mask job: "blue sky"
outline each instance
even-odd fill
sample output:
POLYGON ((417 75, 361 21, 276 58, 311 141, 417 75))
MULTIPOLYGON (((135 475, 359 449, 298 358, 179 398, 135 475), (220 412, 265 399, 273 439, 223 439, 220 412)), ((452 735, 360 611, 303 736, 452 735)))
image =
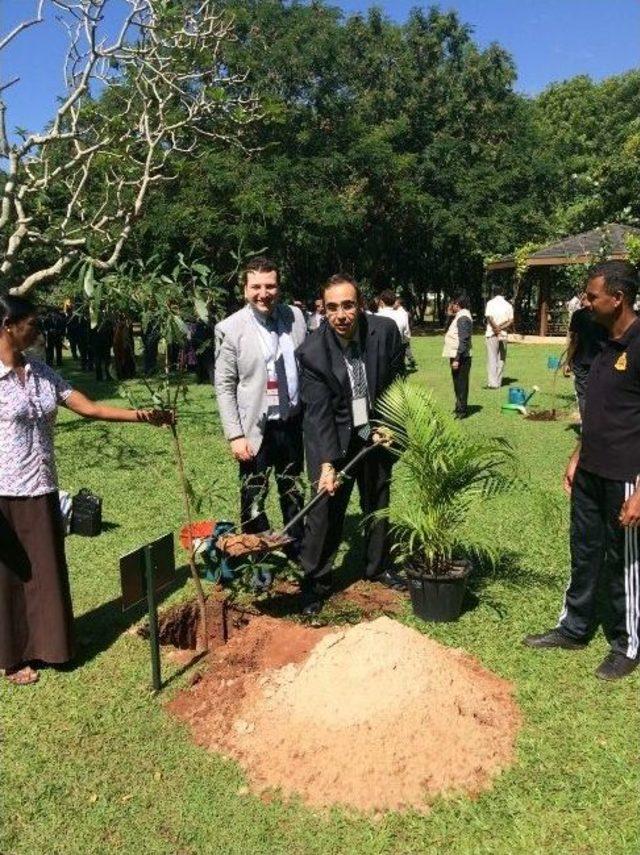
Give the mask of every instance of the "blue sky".
MULTIPOLYGON (((475 39, 483 48, 495 40, 513 54, 518 70, 517 90, 534 95, 551 82, 582 74, 598 79, 640 66, 640 0, 448 0, 438 4, 442 10, 455 9, 462 20, 473 27, 475 39)), ((66 37, 52 18, 20 36, 1 57, 0 84, 19 74, 21 81, 4 92, 9 130, 19 126, 38 131, 52 114, 56 95, 62 88, 62 58, 66 37)), ((398 21, 403 21, 417 0, 389 0, 375 4, 362 0, 332 1, 347 13, 366 10, 370 5, 380 5, 389 16, 398 21)), ((0 37, 35 6, 35 0, 0 0, 0 37)), ((116 7, 122 1, 112 0, 116 7)))

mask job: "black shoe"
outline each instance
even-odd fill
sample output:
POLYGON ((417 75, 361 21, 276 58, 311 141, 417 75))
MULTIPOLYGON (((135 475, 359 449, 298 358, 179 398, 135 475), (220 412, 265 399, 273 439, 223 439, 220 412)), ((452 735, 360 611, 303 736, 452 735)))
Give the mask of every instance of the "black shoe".
POLYGON ((301 594, 301 613, 306 616, 313 616, 318 614, 322 609, 325 601, 331 593, 332 587, 330 581, 316 581, 303 579, 300 586, 301 594))
POLYGON ((273 582, 273 576, 270 570, 260 570, 254 571, 254 573, 251 585, 253 592, 259 595, 269 591, 273 582))
POLYGON ((369 577, 369 581, 376 582, 394 590, 406 590, 408 586, 407 581, 398 575, 389 571, 385 571, 373 577, 369 577))
POLYGON ((301 614, 306 617, 312 617, 318 615, 321 611, 324 604, 324 600, 312 600, 303 605, 301 610, 301 614))
POLYGON ((554 628, 544 633, 536 635, 528 635, 523 640, 524 645, 535 648, 560 648, 570 650, 581 650, 587 647, 586 642, 575 641, 563 633, 558 628, 554 628))
POLYGON ((623 678, 631 674, 636 668, 640 662, 640 658, 631 659, 620 652, 610 651, 596 670, 595 675, 602 680, 613 681, 623 678))

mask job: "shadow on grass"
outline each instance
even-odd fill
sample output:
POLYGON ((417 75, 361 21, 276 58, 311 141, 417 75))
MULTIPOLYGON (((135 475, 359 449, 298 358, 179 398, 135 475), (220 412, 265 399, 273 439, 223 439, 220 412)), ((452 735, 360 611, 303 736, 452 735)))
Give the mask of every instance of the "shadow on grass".
POLYGON ((482 551, 464 556, 473 564, 473 570, 470 576, 463 606, 463 613, 473 610, 481 603, 493 609, 501 618, 508 614, 502 602, 489 594, 489 587, 492 582, 499 581, 511 586, 521 589, 547 587, 554 587, 557 581, 552 576, 531 570, 522 566, 520 555, 514 551, 504 550, 493 560, 487 553, 482 551))
POLYGON ((469 560, 473 565, 473 572, 470 578, 470 587, 479 591, 492 581, 501 581, 520 588, 553 587, 557 582, 552 576, 531 570, 522 566, 521 557, 518 553, 512 550, 502 550, 494 560, 484 549, 475 553, 471 553, 461 556, 469 560))
POLYGON ((162 684, 162 689, 166 688, 175 681, 181 677, 194 666, 208 655, 209 651, 202 651, 197 653, 176 671, 167 678, 163 677, 162 684))
POLYGON ((148 466, 152 458, 164 458, 168 455, 164 449, 152 449, 128 442, 124 436, 115 431, 110 423, 100 422, 92 422, 89 430, 85 419, 80 418, 60 424, 56 429, 59 435, 73 434, 74 456, 86 466, 97 468, 108 465, 111 469, 129 471, 138 469, 142 466, 148 466))
MULTIPOLYGON (((123 613, 121 597, 117 597, 75 618, 75 632, 77 640, 77 655, 64 670, 72 671, 82 667, 111 646, 120 636, 143 618, 146 613, 146 605, 142 603, 123 613)), ((189 577, 189 569, 187 565, 176 569, 175 581, 158 595, 158 605, 162 604, 170 595, 183 586, 189 577)))

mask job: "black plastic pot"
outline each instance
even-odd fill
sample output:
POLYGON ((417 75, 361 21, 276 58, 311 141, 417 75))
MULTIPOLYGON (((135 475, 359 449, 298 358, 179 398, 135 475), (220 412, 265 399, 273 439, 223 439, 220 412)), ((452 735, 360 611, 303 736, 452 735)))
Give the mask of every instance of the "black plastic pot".
POLYGON ((409 576, 408 581, 410 595, 414 614, 425 621, 442 622, 456 621, 460 616, 468 578, 472 568, 471 562, 464 560, 454 562, 455 569, 452 575, 415 577, 409 576))

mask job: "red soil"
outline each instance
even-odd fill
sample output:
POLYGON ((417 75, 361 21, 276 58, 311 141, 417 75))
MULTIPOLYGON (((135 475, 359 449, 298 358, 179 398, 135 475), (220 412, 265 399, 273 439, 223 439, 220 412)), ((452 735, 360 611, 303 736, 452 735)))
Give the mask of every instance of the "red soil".
POLYGON ((171 712, 188 723, 198 744, 236 759, 246 772, 253 790, 263 793, 278 790, 284 797, 297 795, 317 809, 339 804, 365 811, 416 809, 423 812, 436 794, 462 790, 472 795, 489 786, 498 772, 512 761, 520 717, 508 684, 459 651, 448 648, 386 617, 352 627, 318 629, 263 615, 237 617, 227 644, 213 645, 209 668, 200 680, 169 703, 171 712))

